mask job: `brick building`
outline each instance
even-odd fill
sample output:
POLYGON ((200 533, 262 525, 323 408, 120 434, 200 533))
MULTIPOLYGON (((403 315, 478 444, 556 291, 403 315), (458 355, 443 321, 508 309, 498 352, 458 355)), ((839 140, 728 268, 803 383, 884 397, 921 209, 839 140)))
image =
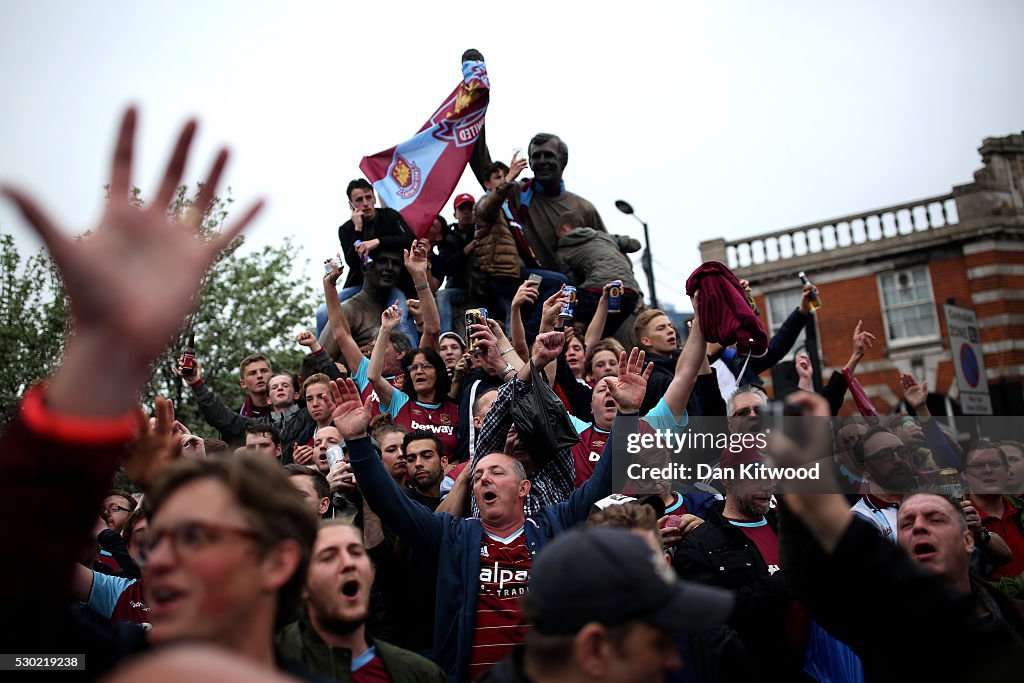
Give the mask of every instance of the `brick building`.
MULTIPOLYGON (((1024 134, 986 139, 979 150, 983 164, 969 184, 955 187, 947 194, 733 241, 713 240, 700 243, 702 260, 717 260, 728 264, 740 278, 749 279, 768 331, 776 329, 799 302, 800 284, 796 274, 803 270, 819 289, 823 305, 815 319, 823 376, 843 366, 851 353, 851 336, 859 319, 878 341, 859 366, 856 375, 881 414, 895 410, 901 399, 898 372, 909 372, 927 380, 930 392, 929 404, 935 414, 959 414, 958 388, 945 329, 944 302, 973 309, 977 316, 994 414, 1024 415, 1022 383, 1024 376, 1024 134)), ((841 414, 856 413, 849 399, 841 414)))

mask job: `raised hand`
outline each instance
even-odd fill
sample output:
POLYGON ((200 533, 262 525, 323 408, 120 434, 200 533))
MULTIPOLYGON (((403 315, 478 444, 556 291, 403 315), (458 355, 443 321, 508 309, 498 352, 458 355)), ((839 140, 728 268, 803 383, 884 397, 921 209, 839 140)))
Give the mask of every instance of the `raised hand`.
POLYGON ((862 356, 865 355, 866 351, 872 348, 876 336, 868 332, 862 330, 862 320, 859 319, 853 335, 853 343, 854 353, 862 356))
POLYGON ((403 315, 401 310, 398 305, 398 299, 393 304, 383 311, 381 315, 381 325, 382 331, 389 332, 396 328, 401 321, 403 315))
POLYGON ((541 328, 545 330, 549 330, 553 328, 556 323, 563 304, 566 297, 563 288, 558 291, 549 297, 543 304, 541 328))
POLYGON ((532 356, 534 363, 538 369, 545 367, 552 361, 557 358, 567 340, 565 332, 554 331, 539 334, 534 341, 533 352, 532 356))
POLYGON ((155 418, 152 422, 147 420, 142 410, 138 409, 139 422, 142 427, 137 437, 126 445, 122 463, 129 480, 145 492, 149 490, 154 480, 161 471, 176 460, 182 457, 181 446, 181 434, 176 434, 174 430, 175 420, 173 402, 158 395, 155 399, 155 418))
POLYGON ((373 397, 368 397, 364 403, 354 382, 350 379, 331 381, 330 388, 331 395, 334 405, 331 415, 332 422, 345 440, 356 439, 365 437, 370 420, 370 404, 373 397))
POLYGON ((303 330, 296 335, 296 342, 300 345, 309 348, 311 352, 316 353, 322 348, 318 341, 317 337, 309 330, 303 330))
POLYGON ((329 258, 324 261, 325 266, 330 265, 330 270, 325 272, 324 278, 325 284, 336 287, 338 281, 344 270, 343 260, 339 252, 335 258, 329 258))
POLYGON ((293 461, 297 464, 308 466, 316 466, 317 462, 317 458, 316 453, 313 447, 306 444, 295 444, 292 455, 293 461))
POLYGON ((518 310, 527 305, 535 304, 539 297, 539 289, 533 281, 529 280, 525 280, 518 288, 512 300, 511 304, 512 310, 518 310))
POLYGON ((191 375, 187 376, 182 373, 182 366, 184 362, 184 357, 180 356, 177 361, 177 362, 172 368, 173 372, 191 385, 198 384, 202 379, 202 366, 200 361, 197 357, 193 361, 193 371, 191 375))
POLYGON ((419 274, 426 276, 429 263, 428 258, 428 243, 424 240, 416 240, 413 244, 411 249, 407 249, 403 250, 405 267, 412 276, 419 274))
POLYGON ((144 209, 131 203, 133 148, 137 114, 133 107, 123 117, 112 165, 109 201, 97 228, 80 241, 68 237, 30 196, 6 185, 0 191, 14 202, 48 248, 64 279, 75 327, 68 346, 65 367, 55 377, 50 389, 51 408, 67 408, 79 413, 108 414, 115 408, 126 413, 134 403, 133 393, 148 379, 150 365, 180 328, 207 270, 220 252, 236 238, 262 208, 259 201, 223 232, 207 239, 198 234, 202 220, 214 201, 215 193, 228 158, 227 150, 220 150, 192 208, 180 221, 169 217, 166 211, 179 186, 196 126, 194 120, 187 123, 179 137, 156 196, 144 209), (106 380, 93 385, 94 373, 87 367, 100 361, 106 380), (89 385, 90 402, 64 401, 89 385))
POLYGON ((907 374, 900 374, 900 381, 904 396, 909 405, 916 411, 926 403, 928 391, 927 382, 919 383, 913 375, 907 374))
POLYGON ((624 351, 620 353, 617 377, 608 377, 603 380, 606 384, 611 395, 618 405, 620 411, 624 413, 634 413, 638 411, 643 401, 646 391, 647 383, 653 369, 653 364, 648 363, 645 370, 644 366, 645 352, 635 347, 631 351, 628 359, 624 351))
POLYGON ((497 339, 490 327, 483 324, 472 324, 470 328, 470 338, 474 340, 477 349, 479 349, 478 362, 481 366, 499 372, 505 369, 506 363, 502 358, 497 339))
POLYGON ((506 182, 514 182, 522 172, 528 166, 528 160, 517 153, 515 153, 510 163, 509 171, 506 177, 506 182))

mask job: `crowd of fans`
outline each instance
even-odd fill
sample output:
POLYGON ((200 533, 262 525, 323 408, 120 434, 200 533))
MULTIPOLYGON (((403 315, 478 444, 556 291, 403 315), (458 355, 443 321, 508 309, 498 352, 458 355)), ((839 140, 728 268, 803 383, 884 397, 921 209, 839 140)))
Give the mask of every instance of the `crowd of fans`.
MULTIPOLYGON (((180 370, 215 439, 202 439, 176 420, 169 400, 152 396, 152 417, 136 404, 152 363, 184 319, 208 264, 256 215, 259 205, 210 242, 194 236, 195 226, 212 199, 228 153, 220 153, 191 215, 175 223, 163 213, 181 176, 195 126, 185 127, 152 207, 140 211, 128 198, 136 112, 127 112, 115 151, 108 209, 95 233, 77 242, 64 237, 29 196, 4 188, 44 240, 67 283, 75 322, 63 362, 52 377, 30 388, 2 442, 3 507, 29 525, 4 539, 2 605, 18 628, 7 637, 10 652, 83 655, 86 676, 167 676, 251 680, 278 676, 341 681, 731 681, 1020 680, 1024 655, 1024 449, 1018 441, 960 440, 927 410, 927 387, 910 374, 900 377, 908 413, 838 417, 859 363, 877 341, 859 323, 852 332, 851 358, 816 394, 809 354, 794 355, 800 388, 786 398, 787 412, 808 423, 800 430, 776 429, 767 446, 688 453, 724 471, 768 462, 794 467, 825 463, 830 485, 807 491, 770 476, 745 481, 725 476, 682 482, 662 476, 613 487, 613 471, 631 461, 621 445, 630 433, 682 434, 697 417, 731 435, 765 435, 782 409, 764 392, 760 375, 789 355, 817 307, 813 285, 777 332, 756 349, 756 336, 724 332, 732 320, 751 321, 748 284, 711 266, 692 293, 697 314, 687 331, 645 305, 628 254, 640 247, 633 239, 609 234, 592 203, 565 190, 566 144, 543 133, 506 166, 479 144, 472 164, 486 193, 452 199, 453 226, 441 215, 424 238, 416 238, 398 212, 377 206, 372 185, 359 178, 347 186, 352 218, 338 229, 340 259, 327 257, 317 329, 296 336, 309 353, 301 368, 273 368, 261 349, 237 349, 244 403, 229 407, 203 381, 202 357, 180 370), (110 488, 120 467, 134 491, 110 488)), ((634 459, 646 467, 668 464, 669 453, 647 450, 634 459)))

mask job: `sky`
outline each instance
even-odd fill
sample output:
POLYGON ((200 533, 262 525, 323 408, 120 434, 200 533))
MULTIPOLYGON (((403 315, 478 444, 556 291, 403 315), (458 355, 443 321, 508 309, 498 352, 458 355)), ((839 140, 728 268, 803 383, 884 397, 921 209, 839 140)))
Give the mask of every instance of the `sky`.
MULTIPOLYGON (((690 311, 682 283, 700 261, 698 243, 716 237, 734 239, 948 192, 981 166, 977 151, 984 137, 1009 135, 1024 129, 1024 91, 1022 87, 1024 2, 1009 0, 706 1, 554 2, 534 7, 504 3, 347 2, 230 0, 133 1, 0 0, 0 181, 20 185, 39 197, 69 233, 90 228, 100 215, 117 120, 129 102, 141 106, 134 183, 151 196, 180 125, 190 116, 199 117, 200 129, 185 180, 199 181, 221 144, 234 152, 226 179, 239 208, 256 196, 268 199, 268 208, 247 235, 249 249, 295 237, 295 268, 318 284, 323 259, 337 250, 337 227, 350 216, 344 191, 363 158, 412 136, 459 81, 462 50, 477 47, 486 57, 492 90, 486 133, 493 157, 506 160, 540 131, 561 135, 569 147, 566 187, 594 203, 610 231, 643 238, 639 222, 615 210, 614 200, 626 198, 649 225, 659 299, 690 311)), ((13 233, 26 250, 41 244, 6 203, 0 206, 0 231, 13 233)), ((481 192, 468 170, 455 192, 481 192)))

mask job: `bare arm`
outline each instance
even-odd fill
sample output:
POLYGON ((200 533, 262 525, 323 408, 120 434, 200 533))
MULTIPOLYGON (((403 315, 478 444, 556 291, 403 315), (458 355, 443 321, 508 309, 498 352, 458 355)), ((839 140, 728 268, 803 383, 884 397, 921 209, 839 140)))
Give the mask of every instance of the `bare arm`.
POLYGON ((707 364, 706 345, 700 325, 695 317, 686 342, 678 360, 675 370, 675 374, 667 389, 664 399, 672 414, 678 419, 685 413, 687 404, 696 382, 697 376, 707 364))
POLYGON ((368 379, 378 396, 382 409, 390 404, 394 390, 393 386, 382 377, 386 347, 390 342, 390 334, 396 327, 401 320, 402 314, 396 302, 381 314, 381 325, 371 355, 367 375, 368 379))
POLYGON ((539 296, 539 288, 528 280, 521 284, 513 298, 511 305, 510 328, 512 345, 519 357, 524 358, 529 357, 529 346, 527 342, 521 311, 523 306, 527 304, 535 304, 539 296))
POLYGON ((436 509, 437 512, 444 512, 457 517, 465 516, 462 514, 467 508, 467 503, 470 492, 470 487, 469 483, 473 468, 472 465, 466 465, 459 474, 455 481, 452 489, 436 509))
POLYGON ((608 312, 608 298, 609 284, 605 284, 603 288, 602 294, 592 319, 587 329, 584 341, 585 348, 590 349, 595 344, 602 339, 604 329, 606 324, 608 312))
POLYGON ((342 271, 336 267, 330 273, 325 275, 323 280, 329 324, 336 349, 332 349, 329 342, 326 348, 331 358, 336 358, 338 350, 351 373, 355 372, 362 360, 363 356, 353 338, 348 321, 338 297, 336 285, 342 271))
POLYGON ((424 240, 417 240, 412 246, 411 250, 404 250, 405 265, 411 276, 419 297, 421 311, 423 318, 423 327, 419 346, 438 350, 439 338, 441 330, 440 318, 435 298, 431 289, 427 268, 428 264, 428 243, 424 240))
POLYGON ((872 348, 875 336, 869 332, 862 330, 862 321, 859 320, 855 329, 853 337, 853 351, 851 357, 843 368, 848 370, 851 375, 855 373, 857 366, 867 351, 872 348))

